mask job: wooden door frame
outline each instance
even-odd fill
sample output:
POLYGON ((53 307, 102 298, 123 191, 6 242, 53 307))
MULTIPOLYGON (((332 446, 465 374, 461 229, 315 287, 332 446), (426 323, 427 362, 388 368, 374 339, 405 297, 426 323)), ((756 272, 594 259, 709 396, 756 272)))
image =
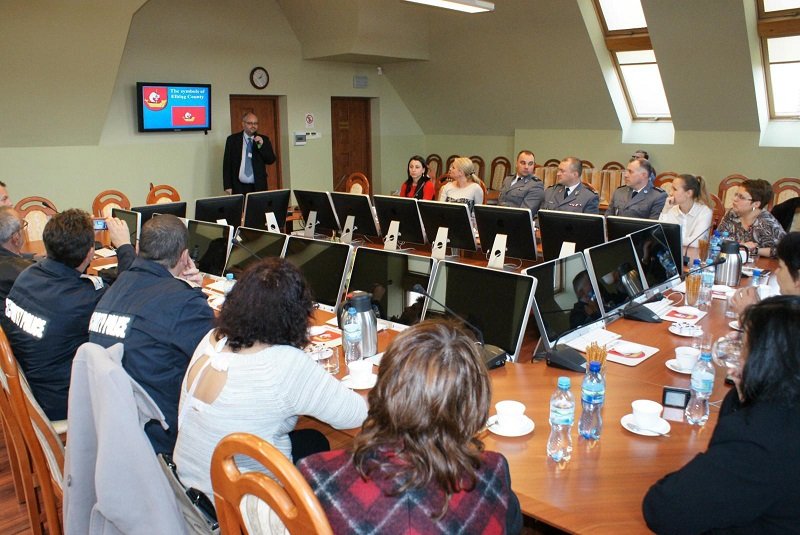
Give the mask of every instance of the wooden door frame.
MULTIPOLYGON (((366 125, 366 138, 368 157, 366 163, 367 168, 363 172, 367 177, 370 188, 370 194, 374 193, 374 182, 372 174, 373 156, 373 147, 372 136, 373 122, 372 117, 373 113, 372 106, 372 102, 375 97, 341 96, 332 95, 330 98, 331 104, 331 119, 333 122, 333 104, 334 100, 343 101, 363 101, 366 105, 367 118, 366 125)), ((332 172, 332 181, 331 192, 335 186, 341 177, 337 177, 332 172)), ((334 127, 331 123, 331 135, 334 135, 334 127)), ((330 146, 333 152, 333 139, 330 146)), ((332 160, 334 155, 331 154, 332 160)))

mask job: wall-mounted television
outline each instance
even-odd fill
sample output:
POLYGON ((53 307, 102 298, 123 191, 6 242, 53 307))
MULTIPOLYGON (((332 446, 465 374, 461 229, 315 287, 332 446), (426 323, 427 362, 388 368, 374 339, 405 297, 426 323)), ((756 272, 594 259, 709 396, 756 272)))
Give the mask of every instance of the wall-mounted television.
POLYGON ((207 84, 189 84, 137 82, 136 88, 138 125, 138 132, 154 132, 196 130, 206 131, 211 129, 211 86, 207 84))

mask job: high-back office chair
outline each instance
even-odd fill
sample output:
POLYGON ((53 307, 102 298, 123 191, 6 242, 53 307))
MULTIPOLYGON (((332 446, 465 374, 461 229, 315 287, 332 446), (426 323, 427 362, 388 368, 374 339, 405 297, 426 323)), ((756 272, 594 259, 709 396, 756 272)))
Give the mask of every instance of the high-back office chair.
POLYGON ((19 215, 27 224, 26 231, 26 235, 28 242, 35 241, 41 241, 44 228, 46 224, 57 212, 55 205, 49 200, 43 197, 35 196, 23 198, 14 206, 19 215))
POLYGON ((229 534, 246 532, 249 520, 242 517, 241 504, 246 495, 251 495, 267 504, 280 519, 289 532, 295 534, 313 533, 319 535, 333 534, 322 506, 309 485, 289 459, 273 446, 261 438, 247 433, 234 433, 223 438, 216 447, 211 460, 211 480, 221 533, 229 534), (258 462, 276 478, 274 479, 262 472, 241 473, 234 460, 234 456, 244 455, 258 462))
POLYGON ((345 185, 346 192, 369 195, 370 191, 369 182, 366 176, 362 173, 358 172, 354 172, 347 177, 345 185))
POLYGON ((105 190, 97 195, 94 200, 92 206, 92 210, 94 217, 111 217, 111 212, 113 208, 118 208, 130 210, 131 204, 127 197, 122 192, 115 190, 105 190))
POLYGON ((426 162, 428 169, 428 176, 432 178, 436 178, 440 173, 443 165, 441 156, 437 154, 433 153, 427 157, 426 162))
POLYGON ((789 199, 800 196, 800 178, 787 177, 779 180, 773 184, 773 197, 769 205, 770 210, 775 206, 789 199))
POLYGON ((470 159, 473 163, 475 167, 475 173, 483 182, 485 174, 485 163, 482 157, 475 155, 471 156, 470 155, 470 159))
POLYGON ((180 195, 174 187, 165 184, 157 185, 150 183, 150 188, 146 200, 147 205, 159 204, 171 202, 176 202, 180 201, 180 195))
POLYGON ((602 168, 602 170, 617 170, 621 171, 625 169, 625 167, 622 163, 615 161, 608 161, 602 168))
MULTIPOLYGON (((58 535, 62 534, 62 520, 58 510, 63 498, 64 447, 57 431, 34 398, 13 354, 11 347, 4 332, 0 328, 0 367, 7 383, 10 403, 31 461, 34 479, 40 490, 40 496, 44 509, 44 520, 49 534, 58 535)), ((34 532, 40 533, 41 517, 35 497, 29 499, 26 495, 26 503, 29 509, 29 518, 35 515, 36 519, 31 521, 34 532)))

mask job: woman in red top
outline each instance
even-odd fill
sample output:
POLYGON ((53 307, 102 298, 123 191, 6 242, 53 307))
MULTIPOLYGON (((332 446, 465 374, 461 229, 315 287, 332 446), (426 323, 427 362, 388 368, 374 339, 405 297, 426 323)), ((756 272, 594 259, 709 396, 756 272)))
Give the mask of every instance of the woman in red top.
POLYGON ((428 175, 428 166, 424 159, 418 155, 411 157, 408 163, 408 178, 401 186, 400 191, 400 195, 405 197, 428 200, 433 200, 435 196, 435 189, 434 182, 428 175))
POLYGON ((462 533, 477 535, 517 534, 521 531, 522 519, 519 501, 512 491, 508 463, 500 453, 487 451, 477 435, 486 424, 491 396, 488 374, 473 337, 451 322, 426 321, 403 331, 391 343, 381 360, 376 386, 369 393, 369 413, 351 451, 337 450, 304 458, 298 466, 322 504, 334 533, 338 535, 390 535, 421 533, 428 535, 462 533))

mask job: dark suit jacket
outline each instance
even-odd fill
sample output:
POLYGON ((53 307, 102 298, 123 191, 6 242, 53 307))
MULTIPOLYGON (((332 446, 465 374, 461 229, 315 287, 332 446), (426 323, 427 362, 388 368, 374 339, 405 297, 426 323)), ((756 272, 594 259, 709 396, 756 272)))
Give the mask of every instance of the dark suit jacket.
MULTIPOLYGON (((242 193, 239 178, 239 173, 243 143, 243 131, 229 135, 226 141, 223 164, 223 189, 231 189, 233 194, 242 193)), ((276 159, 271 142, 266 135, 255 133, 262 137, 264 142, 260 148, 254 143, 252 158, 253 162, 254 186, 256 191, 263 191, 267 189, 267 174, 265 166, 274 163, 276 159)))

